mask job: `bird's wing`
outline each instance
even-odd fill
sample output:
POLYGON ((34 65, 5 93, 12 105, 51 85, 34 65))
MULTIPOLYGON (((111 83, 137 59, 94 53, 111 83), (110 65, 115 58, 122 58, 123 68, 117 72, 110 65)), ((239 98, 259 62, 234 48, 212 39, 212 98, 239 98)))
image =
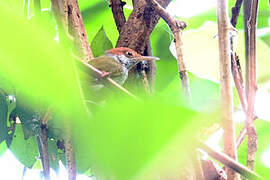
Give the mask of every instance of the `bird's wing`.
POLYGON ((121 64, 120 64, 113 59, 113 58, 106 56, 101 56, 94 59, 89 60, 88 63, 92 65, 96 68, 102 71, 109 72, 110 72, 112 76, 119 76, 121 74, 122 70, 121 64))

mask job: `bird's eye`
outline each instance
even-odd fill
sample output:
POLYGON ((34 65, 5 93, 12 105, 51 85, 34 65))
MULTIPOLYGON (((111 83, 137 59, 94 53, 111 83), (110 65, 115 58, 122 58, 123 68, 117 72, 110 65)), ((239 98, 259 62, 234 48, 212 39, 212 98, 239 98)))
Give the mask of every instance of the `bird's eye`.
POLYGON ((127 51, 126 54, 126 56, 130 57, 133 56, 132 52, 127 51))

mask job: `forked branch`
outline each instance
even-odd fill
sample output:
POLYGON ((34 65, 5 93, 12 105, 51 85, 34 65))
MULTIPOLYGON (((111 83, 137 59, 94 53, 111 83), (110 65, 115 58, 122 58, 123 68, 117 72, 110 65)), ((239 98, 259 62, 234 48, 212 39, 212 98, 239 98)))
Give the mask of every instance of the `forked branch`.
POLYGON ((171 16, 161 5, 154 0, 148 0, 152 7, 166 22, 169 26, 171 30, 173 33, 175 39, 175 43, 177 56, 178 70, 181 81, 183 93, 185 96, 186 97, 190 99, 191 97, 190 91, 189 80, 187 72, 186 67, 183 56, 182 41, 182 30, 186 27, 186 23, 182 21, 180 21, 171 16))

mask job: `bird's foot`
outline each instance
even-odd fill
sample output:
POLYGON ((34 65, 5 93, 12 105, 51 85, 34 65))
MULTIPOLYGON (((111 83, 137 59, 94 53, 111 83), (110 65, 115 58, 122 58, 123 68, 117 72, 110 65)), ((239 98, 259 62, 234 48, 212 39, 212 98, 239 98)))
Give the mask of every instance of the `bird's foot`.
POLYGON ((101 78, 105 78, 107 77, 112 73, 110 72, 102 71, 101 78))

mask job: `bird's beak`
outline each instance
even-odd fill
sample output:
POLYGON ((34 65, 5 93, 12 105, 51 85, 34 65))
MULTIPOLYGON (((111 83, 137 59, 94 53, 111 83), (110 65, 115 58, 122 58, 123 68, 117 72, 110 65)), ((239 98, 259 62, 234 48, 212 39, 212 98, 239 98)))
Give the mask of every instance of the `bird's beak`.
POLYGON ((159 58, 158 57, 150 56, 142 56, 138 58, 135 58, 139 61, 146 61, 159 60, 159 58))

